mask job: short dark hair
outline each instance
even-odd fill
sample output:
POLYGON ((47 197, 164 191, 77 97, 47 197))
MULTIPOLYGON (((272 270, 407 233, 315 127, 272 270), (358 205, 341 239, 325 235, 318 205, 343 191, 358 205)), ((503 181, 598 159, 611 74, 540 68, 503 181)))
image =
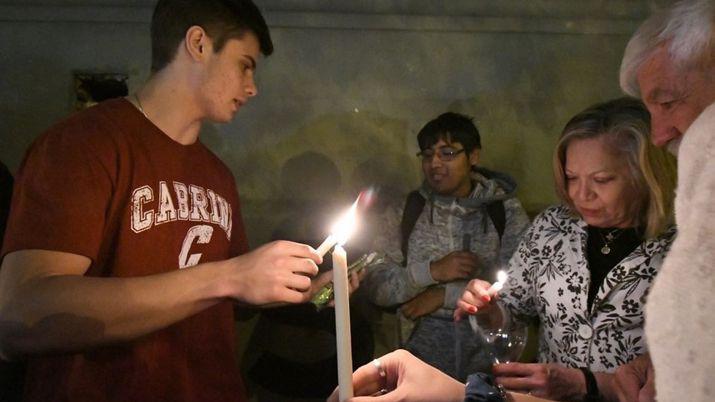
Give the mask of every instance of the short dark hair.
POLYGON ((151 23, 152 64, 151 71, 156 72, 162 69, 174 59, 179 45, 184 38, 188 29, 193 26, 201 26, 213 41, 215 52, 219 52, 229 39, 241 38, 248 32, 253 32, 257 37, 262 54, 267 56, 273 53, 273 45, 268 27, 258 7, 250 0, 159 0, 154 10, 151 23))
POLYGON ((441 139, 443 139, 448 142, 458 142, 464 147, 466 154, 470 154, 474 149, 481 149, 481 141, 479 132, 472 118, 458 113, 451 112, 447 112, 428 122, 420 131, 417 137, 419 146, 422 151, 431 147, 441 139))

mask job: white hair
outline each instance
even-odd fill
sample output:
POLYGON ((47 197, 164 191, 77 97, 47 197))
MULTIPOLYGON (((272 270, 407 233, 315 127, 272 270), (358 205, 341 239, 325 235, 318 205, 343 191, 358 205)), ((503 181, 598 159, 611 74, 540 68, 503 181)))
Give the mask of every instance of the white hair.
POLYGON ((639 88, 637 81, 637 73, 640 68, 661 45, 666 45, 670 57, 676 68, 681 69, 691 68, 703 62, 710 62, 706 58, 711 57, 715 51, 715 0, 684 0, 676 3, 671 7, 654 14, 643 23, 629 41, 625 51, 620 70, 620 84, 622 89, 631 96, 640 97, 639 88))

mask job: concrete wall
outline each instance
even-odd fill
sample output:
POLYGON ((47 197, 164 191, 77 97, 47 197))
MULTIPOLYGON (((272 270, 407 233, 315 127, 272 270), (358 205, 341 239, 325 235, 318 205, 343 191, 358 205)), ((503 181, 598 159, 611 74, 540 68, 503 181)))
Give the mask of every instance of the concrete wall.
MULTIPOLYGON (((483 135, 483 165, 511 173, 520 183, 519 197, 531 213, 555 201, 550 173, 551 149, 563 125, 570 116, 594 102, 620 95, 617 80, 620 58, 628 37, 653 8, 668 1, 640 0, 603 1, 591 0, 478 1, 464 0, 375 0, 371 1, 257 0, 270 24, 277 52, 258 66, 259 95, 230 124, 205 126, 202 140, 215 150, 235 173, 242 196, 243 209, 252 245, 268 241, 277 226, 300 213, 323 215, 330 204, 347 202, 365 183, 382 186, 387 194, 403 194, 421 182, 415 135, 425 122, 448 109, 473 115, 483 135)), ((0 1, 0 159, 15 171, 28 145, 43 129, 72 110, 72 72, 78 69, 128 73, 131 91, 147 77, 149 56, 148 27, 153 0, 0 1)), ((329 219, 314 222, 319 232, 329 219)))

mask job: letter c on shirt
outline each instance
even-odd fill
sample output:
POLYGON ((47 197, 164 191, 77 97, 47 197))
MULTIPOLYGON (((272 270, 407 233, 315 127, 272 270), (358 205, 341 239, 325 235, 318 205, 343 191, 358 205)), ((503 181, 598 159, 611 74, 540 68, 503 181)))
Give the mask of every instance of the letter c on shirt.
POLYGON ((132 214, 131 223, 131 229, 136 233, 149 229, 153 224, 154 213, 152 209, 144 211, 142 207, 145 204, 154 200, 153 191, 151 187, 145 185, 134 190, 132 196, 132 206, 131 210, 132 214))
POLYGON ((207 244, 211 239, 213 232, 213 227, 208 225, 198 225, 190 228, 183 242, 182 248, 179 257, 179 268, 181 269, 197 265, 202 255, 201 253, 192 254, 189 256, 188 254, 195 241, 198 244, 207 244))

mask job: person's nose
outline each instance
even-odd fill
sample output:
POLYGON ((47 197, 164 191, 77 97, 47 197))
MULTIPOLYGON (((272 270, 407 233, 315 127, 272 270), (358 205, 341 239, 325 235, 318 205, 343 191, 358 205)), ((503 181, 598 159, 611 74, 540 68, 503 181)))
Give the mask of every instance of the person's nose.
POLYGON ((434 167, 438 167, 442 165, 444 163, 443 162, 439 153, 440 152, 435 152, 432 156, 430 160, 430 166, 434 167))
POLYGON ((663 147, 666 145, 672 140, 682 135, 682 133, 672 124, 671 119, 659 113, 653 113, 651 116, 651 140, 654 145, 658 147, 663 147))
POLYGON ((576 200, 581 201, 589 201, 593 199, 595 194, 589 185, 583 181, 580 181, 575 184, 576 188, 574 193, 576 200))
POLYGON ((255 82, 253 74, 252 73, 247 76, 245 90, 248 97, 252 97, 256 96, 258 92, 256 83, 255 82))

